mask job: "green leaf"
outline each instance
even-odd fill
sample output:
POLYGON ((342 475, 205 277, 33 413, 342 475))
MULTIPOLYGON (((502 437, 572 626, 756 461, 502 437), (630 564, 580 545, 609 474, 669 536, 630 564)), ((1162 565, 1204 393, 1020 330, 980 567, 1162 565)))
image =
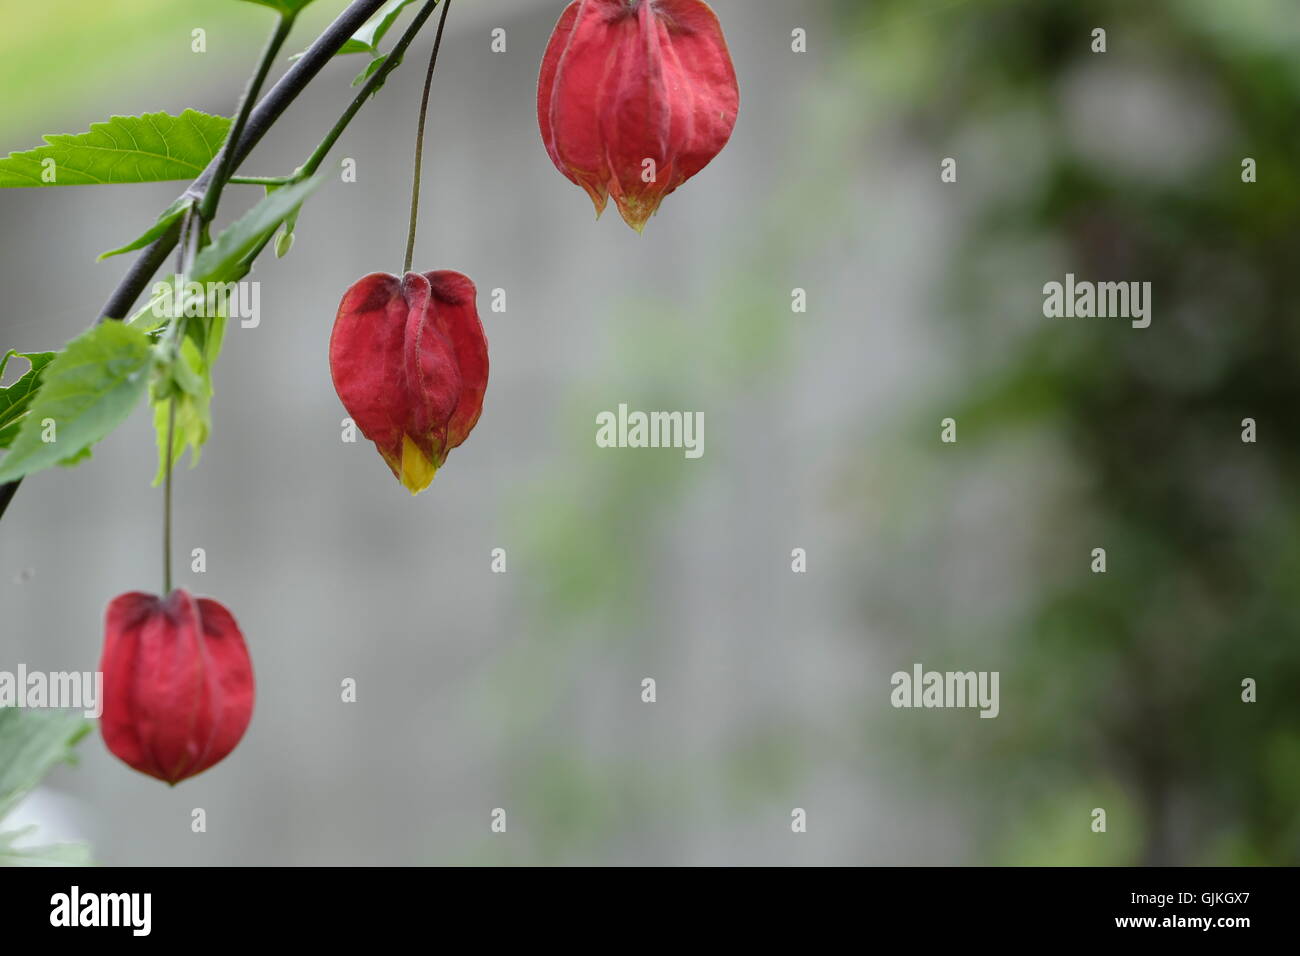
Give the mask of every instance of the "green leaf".
POLYGON ((6 456, 0 460, 0 482, 11 481, 79 455, 124 421, 147 386, 152 347, 148 334, 121 322, 103 322, 76 338, 43 369, 41 386, 6 456), (52 420, 55 428, 52 442, 44 440, 45 420, 52 420))
MULTIPOLYGON (((364 70, 355 77, 351 84, 354 88, 363 85, 375 72, 381 68, 388 58, 390 54, 380 54, 370 61, 364 70)), ((400 58, 397 64, 400 65, 400 58)))
POLYGON ((191 318, 187 320, 186 333, 188 338, 192 340, 199 351, 205 372, 209 373, 219 355, 223 343, 228 315, 226 309, 228 303, 223 299, 219 299, 209 310, 209 315, 201 318, 191 318))
POLYGON ((360 27, 338 52, 342 54, 359 52, 379 53, 378 45, 406 6, 410 5, 416 0, 388 0, 375 14, 360 27))
MULTIPOLYGON (((201 450, 207 439, 211 428, 210 405, 210 393, 201 397, 179 394, 174 397, 176 404, 171 460, 170 464, 174 466, 183 455, 187 447, 191 452, 190 468, 198 466, 201 450)), ((162 400, 153 404, 155 434, 159 460, 159 464, 153 483, 155 487, 163 482, 169 462, 166 450, 171 400, 162 400)))
POLYGON ((8 448, 18 431, 21 420, 26 413, 34 395, 39 387, 43 369, 56 356, 54 352, 21 353, 11 349, 0 358, 0 381, 8 361, 13 356, 26 359, 31 367, 12 386, 0 387, 0 448, 8 448))
POLYGON ((214 158, 229 130, 230 119, 187 109, 177 117, 164 112, 131 116, 113 116, 106 122, 92 124, 89 133, 45 136, 46 145, 0 159, 0 187, 28 187, 187 180, 195 178, 214 158))
POLYGON ((30 826, 19 830, 0 833, 0 867, 11 866, 90 866, 93 862, 88 845, 78 843, 49 845, 32 847, 19 847, 12 845, 19 839, 36 831, 36 826, 30 826))
POLYGON ((67 458, 60 459, 57 463, 60 467, 73 467, 83 461, 92 457, 92 447, 86 446, 67 458))
MULTIPOLYGON (((78 711, 0 707, 0 819, 9 813, 45 776, 52 768, 62 762, 76 763, 74 746, 91 729, 91 723, 78 711)), ((21 829, 0 833, 0 866, 91 865, 90 850, 83 844, 62 844, 32 847, 16 847, 14 843, 37 830, 33 825, 21 829)))
POLYGON ((248 259, 289 217, 295 215, 305 198, 321 184, 323 176, 319 174, 310 179, 271 191, 243 216, 220 233, 216 239, 199 253, 192 269, 192 280, 200 283, 236 281, 248 273, 248 259))
MULTIPOLYGON (((274 249, 276 258, 283 258, 289 253, 294 241, 294 231, 300 209, 295 209, 285 218, 282 229, 275 242, 274 249)), ((265 191, 268 196, 278 189, 282 188, 283 184, 268 184, 265 191)))
POLYGON ((190 467, 196 466, 211 429, 210 403, 213 391, 211 375, 212 364, 220 348, 220 340, 224 332, 225 318, 215 318, 201 335, 190 335, 189 328, 200 324, 193 319, 187 320, 187 334, 181 344, 180 355, 167 377, 155 382, 151 390, 159 465, 154 481, 155 486, 163 481, 168 466, 177 464, 187 448, 191 451, 190 467), (175 405, 170 461, 166 451, 172 400, 175 405))
MULTIPOLYGON (((335 55, 367 53, 377 57, 379 53, 378 45, 406 6, 411 5, 416 0, 389 0, 360 27, 340 48, 335 55)), ((295 60, 301 57, 303 53, 299 53, 290 58, 295 60)))
POLYGON ((156 281, 149 293, 150 297, 136 312, 126 319, 125 323, 150 335, 158 335, 170 319, 175 288, 173 276, 171 281, 156 281))
POLYGON ((79 711, 4 707, 0 711, 0 818, 4 817, 57 763, 75 763, 74 745, 90 730, 91 725, 79 711))
POLYGON ((150 244, 160 237, 175 223, 180 220, 194 204, 194 200, 183 196, 167 208, 147 231, 127 245, 100 254, 95 261, 102 261, 107 258, 140 249, 150 244))
POLYGON ((223 342, 229 303, 224 292, 235 287, 232 283, 214 283, 206 287, 194 282, 181 286, 174 275, 165 297, 159 289, 157 316, 160 323, 179 322, 183 337, 173 359, 171 342, 157 346, 158 359, 149 390, 159 461, 154 484, 162 483, 168 469, 180 459, 187 448, 191 451, 191 467, 196 466, 211 429, 210 403, 213 390, 211 373, 223 342), (187 314, 195 303, 200 314, 187 314))

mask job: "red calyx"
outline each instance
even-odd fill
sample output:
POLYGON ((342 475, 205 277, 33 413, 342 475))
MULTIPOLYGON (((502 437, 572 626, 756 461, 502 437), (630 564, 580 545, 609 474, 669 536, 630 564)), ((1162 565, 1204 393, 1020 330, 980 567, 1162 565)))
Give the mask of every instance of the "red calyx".
POLYGON ((538 81, 538 119, 544 145, 558 170, 589 193, 599 215, 612 195, 625 221, 639 232, 666 196, 710 162, 730 139, 738 111, 739 93, 734 68, 717 17, 703 0, 576 0, 564 10, 546 49, 538 81))
POLYGON ((252 667, 242 633, 230 612, 216 600, 192 597, 185 589, 175 589, 165 599, 139 591, 123 594, 110 601, 106 614, 106 637, 100 668, 104 677, 103 711, 100 722, 101 734, 110 751, 130 767, 174 785, 207 769, 228 756, 241 739, 251 719, 255 694, 252 667))
POLYGON ((451 450, 464 442, 480 416, 488 375, 487 341, 476 308, 476 287, 466 276, 450 270, 407 274, 402 278, 386 273, 372 273, 357 281, 343 296, 330 340, 330 367, 337 394, 360 431, 374 443, 396 477, 414 494, 427 487, 451 450))

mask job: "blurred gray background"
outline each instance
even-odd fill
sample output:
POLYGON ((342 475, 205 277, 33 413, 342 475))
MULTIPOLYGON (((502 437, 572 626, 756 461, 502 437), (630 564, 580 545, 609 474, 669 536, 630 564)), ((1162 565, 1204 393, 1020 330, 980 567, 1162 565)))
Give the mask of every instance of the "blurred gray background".
MULTIPOLYGON (((731 144, 636 236, 612 211, 594 223, 589 199, 550 165, 535 126, 536 68, 562 4, 553 0, 455 0, 432 94, 416 268, 462 270, 476 282, 493 364, 482 420, 424 495, 411 499, 368 443, 345 444, 327 365, 327 338, 342 291, 362 274, 401 269, 415 116, 431 28, 334 149, 331 177, 304 208, 290 256, 260 259, 262 326, 230 329, 216 375, 214 431, 197 469, 177 471, 177 583, 226 603, 247 635, 259 688, 248 736, 222 765, 172 790, 117 763, 94 734, 80 744, 81 766, 56 770, 23 810, 48 839, 87 839, 103 864, 748 864, 1231 861, 1295 853, 1296 829, 1278 845, 1276 811, 1205 793, 1195 775, 1163 777, 1154 803, 1143 773, 1077 739, 1135 740, 1111 670, 1088 671, 1063 654, 1017 685, 1019 620, 1063 574, 1081 574, 1105 523, 1089 523, 1088 452, 1060 422, 940 449, 937 422, 962 406, 947 399, 1042 331, 1040 285, 1089 264, 1071 243, 1079 219, 1033 197, 1059 194, 1058 163, 1101 166, 1152 195, 1236 175, 1231 71, 1209 72, 1207 47, 1273 64, 1287 54, 1270 14, 1222 25, 1210 4, 1093 5, 1112 31, 1109 60, 1089 59, 1087 4, 715 1, 740 76, 741 112, 731 144), (890 674, 913 666, 1004 672, 1001 719, 889 708, 890 674), (618 407, 704 412, 706 454, 596 448, 595 415, 618 407), (1094 695, 1069 712, 1042 710, 1028 686, 1052 698, 1071 673, 1094 695), (980 225, 1002 202, 1033 224, 1010 238, 980 225), (1090 840, 1088 811, 1101 804, 1113 814, 1110 841, 1090 840), (959 184, 940 184, 939 161, 960 156, 959 184), (207 573, 190 574, 186 554, 206 548, 207 573), (790 833, 793 807, 808 810, 808 833, 790 833), (342 158, 356 159, 358 182, 337 181, 342 158), (508 833, 489 833, 494 807, 507 809, 508 833), (807 289, 808 312, 791 313, 791 289, 807 289), (657 680, 658 703, 641 703, 642 678, 657 680), (794 547, 807 549, 808 573, 790 572, 794 547), (192 808, 207 810, 207 833, 190 832, 192 808), (356 678, 358 702, 340 702, 342 679, 356 678), (492 28, 506 28, 508 52, 491 52, 492 28), (807 29, 808 52, 791 52, 792 29, 807 29), (492 549, 507 551, 508 573, 491 573, 492 549), (489 311, 492 289, 506 290, 507 312, 489 311)), ((28 479, 0 526, 0 667, 82 671, 98 664, 104 604, 120 591, 158 590, 161 499, 150 418, 142 408, 82 465, 28 479)), ((6 48, 0 148, 19 150, 115 113, 232 109, 272 18, 253 4, 138 2, 129 12, 49 0, 6 48), (208 29, 208 54, 190 53, 192 27, 208 29)), ((85 329, 128 262, 93 258, 141 232, 183 184, 7 191, 0 195, 0 348, 55 348, 85 329)), ((300 163, 341 110, 361 61, 353 58, 319 78, 244 165, 244 174, 284 175, 300 163)), ((1097 325, 1049 333, 1122 357, 1142 334, 1097 325)), ((343 5, 320 0, 289 44, 297 50, 343 5)), ((1287 794, 1295 791, 1293 721, 1278 751, 1287 794)), ((259 189, 230 187, 224 221, 254 201, 259 189)), ((1113 278, 1149 278, 1134 251, 1113 278)), ((1152 705, 1176 726, 1186 702, 1152 705)), ((1230 685, 1216 721, 1235 713, 1230 685)), ((1293 96, 1295 76, 1268 80, 1293 96)))

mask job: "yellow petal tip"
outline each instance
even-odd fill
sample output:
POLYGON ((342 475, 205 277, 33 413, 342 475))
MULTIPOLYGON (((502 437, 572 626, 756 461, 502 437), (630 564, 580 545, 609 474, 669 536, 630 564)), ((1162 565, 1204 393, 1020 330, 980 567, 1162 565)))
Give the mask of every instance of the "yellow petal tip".
POLYGON ((419 448, 408 435, 403 435, 402 457, 399 473, 399 479, 414 497, 429 486, 437 472, 437 467, 419 448))

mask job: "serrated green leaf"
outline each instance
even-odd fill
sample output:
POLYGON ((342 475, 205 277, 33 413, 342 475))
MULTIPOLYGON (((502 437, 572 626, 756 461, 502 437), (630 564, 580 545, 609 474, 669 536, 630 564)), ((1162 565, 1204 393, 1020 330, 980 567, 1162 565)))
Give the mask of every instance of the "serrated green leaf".
POLYGON ((216 239, 199 253, 192 268, 193 280, 201 283, 236 281, 248 272, 247 258, 276 231, 288 217, 295 214, 306 197, 319 186, 324 178, 319 174, 307 180, 271 191, 243 216, 220 233, 216 239))
POLYGON ((57 463, 60 467, 73 467, 83 461, 92 457, 92 449, 89 445, 84 447, 69 457, 60 459, 57 463))
POLYGON ((0 819, 4 816, 60 762, 75 763, 74 745, 89 731, 91 725, 79 711, 4 707, 0 711, 0 819))
POLYGON ((0 380, 10 358, 15 356, 28 360, 30 369, 9 387, 0 387, 0 448, 8 448, 18 431, 22 417, 27 413, 31 400, 39 387, 43 368, 56 356, 54 352, 21 353, 11 349, 0 358, 0 380))
POLYGON ((31 187, 186 180, 195 178, 214 158, 229 130, 230 119, 186 108, 178 117, 162 112, 132 116, 114 116, 105 122, 92 124, 88 133, 45 136, 46 145, 0 159, 0 187, 31 187), (51 169, 54 182, 47 181, 51 169))
POLYGON ((138 328, 118 322, 103 322, 76 338, 43 369, 41 385, 6 456, 0 460, 0 482, 11 481, 78 455, 105 436, 124 420, 147 387, 152 348, 150 337, 138 328), (42 422, 48 419, 55 423, 54 441, 44 442, 42 422))
POLYGON ((10 447, 19 430, 20 426, 20 422, 15 422, 0 429, 0 450, 6 449, 10 447))
POLYGON ((107 258, 140 249, 150 244, 160 237, 174 224, 181 219, 194 204, 194 199, 184 197, 175 201, 159 216, 157 220, 147 231, 127 245, 100 254, 95 261, 102 261, 107 258))

